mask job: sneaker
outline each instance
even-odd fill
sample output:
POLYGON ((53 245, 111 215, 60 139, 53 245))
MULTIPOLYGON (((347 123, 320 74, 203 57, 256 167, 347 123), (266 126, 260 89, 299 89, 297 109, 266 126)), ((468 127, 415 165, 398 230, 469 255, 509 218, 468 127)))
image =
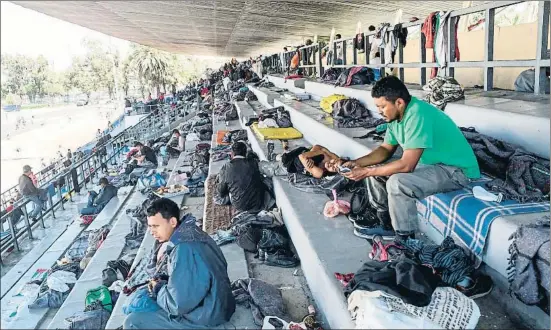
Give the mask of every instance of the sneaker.
POLYGON ((354 222, 354 228, 359 229, 369 229, 373 227, 374 226, 379 225, 379 222, 377 218, 364 217, 360 217, 355 221, 354 222))
POLYGON ((488 295, 492 291, 493 287, 493 281, 489 276, 485 275, 480 275, 475 278, 474 284, 469 287, 456 286, 456 289, 472 299, 476 299, 488 295))
POLYGON ((384 240, 390 240, 394 239, 395 235, 395 234, 394 230, 386 229, 382 226, 382 225, 378 224, 368 228, 358 229, 360 228, 354 228, 354 235, 355 235, 361 238, 370 239, 377 235, 381 236, 384 240))

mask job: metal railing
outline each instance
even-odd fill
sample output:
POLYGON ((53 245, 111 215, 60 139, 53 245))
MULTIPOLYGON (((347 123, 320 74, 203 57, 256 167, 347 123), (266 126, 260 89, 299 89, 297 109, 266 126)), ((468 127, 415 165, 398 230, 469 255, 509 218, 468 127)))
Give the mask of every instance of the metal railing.
MULTIPOLYGON (((129 143, 136 141, 143 141, 158 137, 172 127, 173 122, 164 120, 167 113, 161 113, 156 116, 150 114, 143 118, 134 126, 127 128, 105 143, 95 148, 93 152, 81 160, 76 162, 62 172, 52 177, 43 187, 49 187, 63 178, 66 184, 55 188, 55 197, 48 193, 48 206, 45 211, 41 211, 37 221, 32 224, 29 220, 29 214, 28 205, 33 203, 25 198, 21 198, 13 204, 13 209, 1 217, 1 223, 8 222, 11 235, 2 239, 0 244, 0 255, 12 248, 20 250, 20 241, 26 237, 33 239, 32 230, 39 226, 45 228, 44 220, 45 216, 51 213, 52 217, 56 217, 56 208, 65 209, 64 204, 71 200, 76 186, 86 188, 95 176, 96 173, 110 164, 115 165, 119 163, 121 153, 129 143), (22 213, 25 224, 22 230, 16 232, 15 224, 11 216, 18 211, 22 213), (76 183, 73 179, 73 171, 77 171, 76 183)), ((171 109, 175 112, 180 109, 171 109)))
MULTIPOLYGON (((371 39, 375 37, 376 32, 364 33, 365 51, 365 63, 359 63, 357 49, 353 46, 352 59, 347 58, 347 44, 356 37, 335 40, 332 45, 325 46, 320 43, 298 48, 298 51, 307 50, 312 54, 313 61, 304 63, 310 56, 300 59, 299 68, 313 70, 316 77, 321 77, 326 68, 347 68, 359 65, 383 70, 397 68, 400 79, 404 80, 404 68, 411 68, 419 69, 418 83, 422 86, 427 83, 427 68, 438 68, 445 71, 447 76, 454 77, 456 68, 482 68, 484 72, 484 91, 494 90, 494 69, 502 67, 535 67, 535 78, 534 94, 542 94, 540 79, 544 80, 546 71, 541 69, 550 66, 549 49, 549 27, 551 2, 547 1, 540 1, 538 5, 538 12, 536 46, 536 55, 534 59, 524 60, 494 60, 495 19, 496 9, 518 4, 525 1, 499 1, 462 9, 451 11, 444 27, 448 42, 445 46, 447 51, 445 67, 435 62, 427 62, 424 33, 420 33, 419 51, 420 61, 415 63, 404 63, 404 46, 399 40, 396 52, 396 63, 384 64, 384 53, 381 49, 381 64, 370 64, 369 54, 371 50, 371 39), (480 61, 456 61, 455 46, 455 27, 458 19, 462 16, 479 12, 485 12, 485 26, 484 59, 480 61), (333 57, 329 64, 323 65, 322 48, 330 48, 326 55, 333 57), (337 58, 337 47, 342 47, 342 58, 337 58), (339 59, 343 64, 335 64, 339 59)), ((284 53, 279 53, 275 56, 269 56, 269 66, 274 68, 277 73, 288 73, 289 62, 295 51, 284 53), (287 63, 282 63, 281 58, 286 59, 287 63)), ((402 24, 401 28, 422 26, 423 20, 402 24)), ((387 33, 394 31, 393 27, 389 27, 387 33)))
MULTIPOLYGON (((37 186, 43 188, 57 175, 61 172, 63 172, 65 168, 64 162, 69 159, 65 156, 58 159, 35 174, 37 181, 37 186)), ((11 201, 18 201, 21 197, 19 192, 18 185, 15 185, 0 194, 0 209, 5 210, 11 201)), ((121 115, 112 125, 108 130, 111 130, 120 124, 124 115, 121 115)), ((77 153, 75 152, 71 161, 75 161, 76 156, 77 158, 77 153)))

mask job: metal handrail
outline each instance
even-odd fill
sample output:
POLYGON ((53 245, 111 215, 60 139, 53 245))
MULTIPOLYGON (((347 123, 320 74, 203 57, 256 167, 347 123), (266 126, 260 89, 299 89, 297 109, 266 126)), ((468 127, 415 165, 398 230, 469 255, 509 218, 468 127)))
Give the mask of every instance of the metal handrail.
MULTIPOLYGON (((536 76, 534 90, 534 94, 541 94, 540 77, 545 74, 542 68, 551 66, 548 52, 549 47, 548 40, 551 2, 547 1, 540 1, 538 9, 537 50, 535 58, 528 60, 494 60, 494 21, 496 9, 518 4, 525 1, 499 1, 462 9, 451 11, 444 30, 448 37, 446 65, 442 66, 434 62, 427 62, 424 36, 421 32, 419 45, 420 61, 416 63, 403 63, 403 46, 399 42, 396 54, 397 60, 391 64, 370 64, 369 56, 370 50, 370 37, 374 36, 376 32, 364 33, 365 51, 365 63, 358 63, 357 56, 357 49, 353 49, 353 61, 348 61, 346 53, 346 44, 355 37, 333 40, 333 44, 326 45, 323 49, 331 49, 333 59, 329 65, 323 65, 320 48, 322 43, 313 44, 309 46, 299 47, 297 51, 310 48, 314 46, 318 46, 317 56, 314 56, 316 65, 299 63, 299 68, 313 68, 317 77, 322 77, 325 68, 349 68, 355 66, 362 66, 376 69, 395 68, 399 69, 399 78, 404 81, 404 68, 419 68, 419 85, 425 85, 427 81, 426 72, 427 68, 439 68, 445 71, 447 76, 454 77, 456 68, 484 68, 484 90, 488 91, 494 88, 493 68, 504 67, 534 67, 536 76), (483 61, 467 61, 461 62, 455 61, 455 46, 454 27, 458 17, 478 12, 485 12, 485 56, 483 61), (336 48, 338 43, 342 44, 343 50, 342 64, 335 64, 336 54, 336 48)), ((413 22, 402 23, 401 28, 420 26, 424 23, 424 19, 413 22)), ((393 32, 395 27, 391 26, 387 29, 387 33, 393 32)), ((295 50, 283 53, 275 54, 295 54, 295 50)), ((273 66, 284 68, 283 62, 273 66)), ((274 56, 275 61, 280 61, 280 56, 274 56)), ((381 62, 384 62, 383 53, 381 53, 381 62)))
MULTIPOLYGON (((153 116, 146 116, 140 120, 137 124, 124 130, 111 139, 95 149, 90 155, 81 160, 76 162, 69 168, 57 175, 48 182, 48 186, 59 180, 59 179, 64 176, 70 201, 72 199, 72 195, 77 185, 86 187, 87 183, 90 182, 98 169, 106 165, 117 157, 122 152, 125 144, 129 142, 131 138, 137 138, 139 131, 147 132, 152 130, 142 127, 152 124, 157 121, 151 120, 153 116), (111 146, 111 153, 104 157, 100 156, 104 148, 107 148, 111 146), (71 171, 79 169, 80 173, 77 172, 77 182, 73 182, 71 171), (93 167, 98 164, 100 167, 93 167), (93 166, 89 164, 93 161, 93 166), (80 178, 82 181, 78 182, 80 178)), ((2 216, 1 223, 8 221, 11 234, 10 238, 5 238, 1 240, 0 255, 13 246, 18 250, 20 249, 18 240, 26 237, 33 238, 31 230, 40 224, 45 229, 44 218, 50 211, 55 219, 55 210, 58 206, 64 209, 65 198, 61 194, 61 187, 57 187, 57 199, 54 201, 52 196, 48 193, 49 208, 38 216, 40 221, 30 224, 29 219, 27 205, 32 201, 22 198, 15 202, 13 210, 2 216), (25 222, 25 230, 16 233, 11 217, 16 210, 20 210, 23 214, 25 222)))
MULTIPOLYGON (((35 174, 37 178, 39 188, 43 188, 51 183, 53 176, 58 175, 63 171, 63 163, 69 158, 65 157, 62 157, 46 167, 35 174)), ((1 209, 5 210, 9 202, 15 198, 20 195, 17 184, 12 187, 1 193, 0 197, 1 209)), ((122 114, 115 122, 119 121, 122 116, 122 114)), ((18 202, 20 198, 19 198, 14 202, 18 202)))

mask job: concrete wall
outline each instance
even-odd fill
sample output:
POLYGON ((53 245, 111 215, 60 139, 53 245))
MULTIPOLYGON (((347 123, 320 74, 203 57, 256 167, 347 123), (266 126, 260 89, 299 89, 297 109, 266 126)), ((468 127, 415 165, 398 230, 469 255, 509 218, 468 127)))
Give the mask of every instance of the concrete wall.
MULTIPOLYGON (((536 51, 537 23, 530 23, 513 26, 499 27, 495 28, 494 60, 535 59, 536 51)), ((458 41, 461 61, 480 61, 484 59, 485 31, 482 29, 475 31, 458 33, 458 41)), ((514 82, 519 73, 527 68, 496 68, 494 71, 494 87, 513 90, 514 88, 514 82)), ((455 76, 459 82, 466 87, 471 87, 475 85, 483 86, 483 70, 480 68, 455 68, 455 76)), ((419 49, 419 38, 408 39, 406 48, 404 50, 404 63, 420 62, 419 49)), ((409 69, 405 68, 405 81, 409 83, 419 83, 419 69, 409 69)), ((427 61, 432 62, 432 49, 427 49, 427 61)), ((347 58, 350 63, 353 57, 351 49, 347 49, 347 58)), ((365 58, 363 54, 358 54, 358 63, 365 63, 365 58)), ((428 69, 427 78, 430 78, 430 69, 428 69)), ((412 33, 412 27, 409 32, 412 33)))
MULTIPOLYGON (((536 54, 536 46, 537 24, 535 23, 503 27, 496 27, 495 31, 494 54, 494 60, 534 59, 536 54)), ((484 59, 485 30, 477 30, 479 31, 463 32, 458 33, 458 41, 461 61, 479 61, 484 59)), ((527 68, 496 68, 494 71, 494 86, 497 88, 514 89, 514 82, 519 73, 527 68)), ((455 76, 458 81, 465 86, 483 85, 483 70, 480 68, 457 68, 455 71, 455 76)), ((404 62, 419 62, 419 39, 409 40, 404 52, 404 62)), ((405 78, 406 82, 418 83, 419 69, 405 69, 405 78)), ((427 49, 427 61, 432 60, 432 51, 427 49)))

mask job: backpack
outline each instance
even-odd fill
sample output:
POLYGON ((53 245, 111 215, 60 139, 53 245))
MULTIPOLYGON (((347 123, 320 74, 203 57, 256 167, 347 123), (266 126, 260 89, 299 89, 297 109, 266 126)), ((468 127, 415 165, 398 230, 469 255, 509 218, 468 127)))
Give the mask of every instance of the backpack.
POLYGON ((279 127, 282 128, 287 128, 292 127, 292 123, 290 119, 290 116, 288 112, 283 110, 281 110, 277 112, 277 116, 276 121, 279 127))
POLYGON ((110 312, 112 311, 113 305, 110 291, 107 287, 102 285, 94 289, 89 290, 86 295, 85 302, 85 308, 94 303, 99 302, 103 308, 110 312))

